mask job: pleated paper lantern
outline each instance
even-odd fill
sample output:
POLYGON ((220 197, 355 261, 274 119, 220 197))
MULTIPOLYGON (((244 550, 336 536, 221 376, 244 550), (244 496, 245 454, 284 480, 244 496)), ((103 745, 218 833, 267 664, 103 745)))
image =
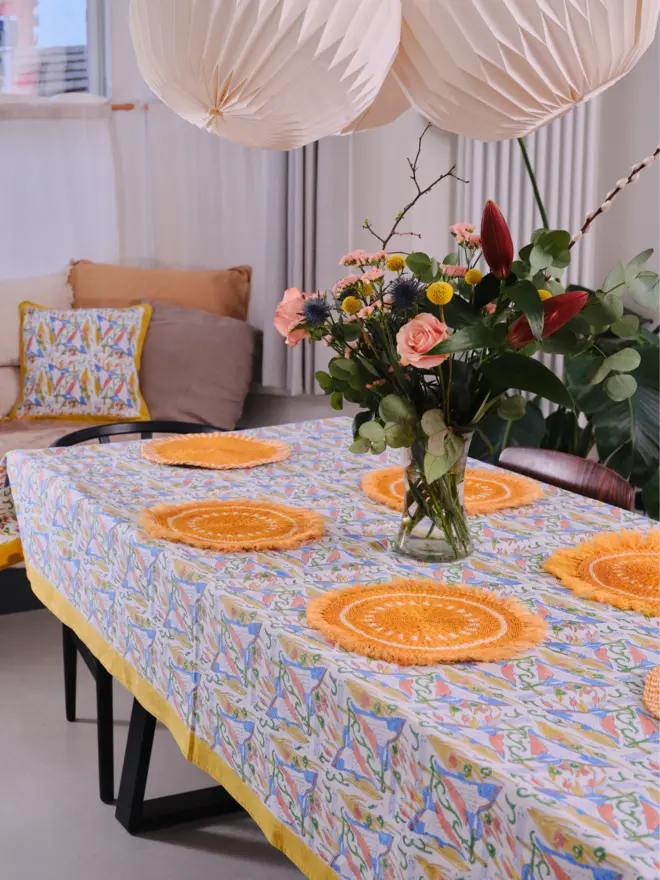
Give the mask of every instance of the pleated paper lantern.
POLYGON ((660 9, 660 0, 403 0, 402 42, 394 70, 409 100, 430 122, 443 129, 482 140, 497 140, 523 136, 566 112, 572 105, 595 95, 631 70, 653 39, 660 9))
POLYGON ((178 115, 222 137, 260 148, 293 149, 342 130, 371 108, 389 72, 398 47, 401 21, 401 0, 132 0, 130 11, 131 32, 142 74, 153 91, 178 115))
POLYGON ((372 105, 340 133, 345 134, 367 130, 389 124, 410 108, 410 104, 399 84, 393 72, 390 72, 372 105))

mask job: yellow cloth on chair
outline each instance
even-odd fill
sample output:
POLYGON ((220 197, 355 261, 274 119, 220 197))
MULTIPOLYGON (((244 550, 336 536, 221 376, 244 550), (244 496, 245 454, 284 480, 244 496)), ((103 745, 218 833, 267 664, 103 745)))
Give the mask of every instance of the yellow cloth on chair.
POLYGON ((660 529, 645 533, 631 531, 611 532, 599 535, 576 546, 554 552, 544 563, 545 570, 557 576, 562 584, 583 597, 624 609, 634 610, 647 615, 660 616, 660 529))
POLYGON ((542 641, 546 631, 546 623, 516 600, 464 585, 450 585, 426 579, 397 579, 387 583, 375 585, 358 585, 331 592, 312 600, 307 607, 307 623, 325 634, 329 640, 353 652, 403 665, 421 665, 474 660, 489 661, 511 659, 542 641))
POLYGON ((184 465, 217 470, 252 467, 284 460, 290 455, 290 447, 279 441, 250 437, 244 434, 212 433, 193 434, 156 439, 144 444, 141 451, 144 458, 155 463, 169 465, 184 465))
POLYGON ((201 548, 225 552, 274 549, 293 549, 322 536, 325 530, 321 516, 311 511, 273 502, 242 499, 226 500, 208 500, 159 505, 144 511, 140 521, 146 532, 152 536, 201 548))

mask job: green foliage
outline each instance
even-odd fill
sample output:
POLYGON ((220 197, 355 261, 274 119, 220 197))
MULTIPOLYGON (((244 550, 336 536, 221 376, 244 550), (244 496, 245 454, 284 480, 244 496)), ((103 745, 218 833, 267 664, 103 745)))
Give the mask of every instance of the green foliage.
POLYGON ((526 400, 522 395, 518 394, 510 397, 506 397, 501 399, 497 409, 497 413, 500 418, 506 421, 518 421, 525 417, 526 409, 526 400))
POLYGON ((427 481, 431 483, 439 479, 453 467, 460 457, 464 446, 464 440, 451 431, 447 431, 442 434, 442 447, 434 446, 432 452, 430 445, 424 459, 424 474, 427 481))
POLYGON ((506 293, 517 310, 523 313, 527 318, 535 338, 540 341, 543 329, 544 319, 543 303, 538 293, 537 287, 529 281, 520 280, 506 289, 506 293))
POLYGON ((394 394, 389 394, 381 400, 379 410, 381 419, 386 423, 390 422, 398 424, 403 424, 417 420, 417 412, 413 404, 404 398, 394 394))
POLYGON ((482 323, 464 327, 456 331, 448 338, 431 349, 429 355, 454 353, 497 346, 500 342, 494 329, 488 327, 482 323))
POLYGON ((488 383, 493 394, 499 394, 511 388, 536 394, 560 405, 572 408, 573 402, 570 393, 559 377, 543 364, 521 354, 509 352, 502 354, 482 365, 481 371, 488 383))
POLYGON ((524 446, 539 447, 545 434, 545 420, 539 406, 528 401, 524 418, 514 422, 502 418, 492 410, 478 423, 470 448, 470 455, 477 459, 491 463, 497 463, 502 450, 508 446, 524 446))

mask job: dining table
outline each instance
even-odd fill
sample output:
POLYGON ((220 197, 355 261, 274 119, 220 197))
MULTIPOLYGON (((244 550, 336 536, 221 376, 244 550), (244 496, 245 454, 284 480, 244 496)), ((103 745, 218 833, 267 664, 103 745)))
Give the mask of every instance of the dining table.
POLYGON ((309 877, 393 880, 458 880, 516 878, 527 880, 649 880, 660 875, 660 727, 641 701, 645 674, 660 662, 657 619, 578 596, 542 568, 545 558, 556 549, 573 546, 595 535, 625 529, 647 532, 654 524, 645 517, 550 486, 532 504, 469 518, 475 552, 450 564, 422 563, 391 552, 400 514, 366 497, 360 485, 366 470, 400 462, 399 452, 362 456, 350 454, 351 420, 341 417, 258 429, 247 434, 287 443, 292 453, 284 460, 252 468, 220 470, 157 464, 143 457, 139 441, 9 453, 4 534, 20 542, 32 588, 44 604, 171 733, 186 758, 206 771, 248 811, 269 839, 309 877), (503 661, 403 666, 352 653, 332 644, 306 621, 306 605, 321 594, 356 584, 373 585, 412 576, 488 590, 517 600, 548 626, 544 640, 521 655, 503 661), (185 500, 263 498, 315 511, 324 518, 324 537, 294 549, 222 553, 149 536, 139 522, 144 509, 185 500), (15 515, 15 535, 6 525, 15 515))

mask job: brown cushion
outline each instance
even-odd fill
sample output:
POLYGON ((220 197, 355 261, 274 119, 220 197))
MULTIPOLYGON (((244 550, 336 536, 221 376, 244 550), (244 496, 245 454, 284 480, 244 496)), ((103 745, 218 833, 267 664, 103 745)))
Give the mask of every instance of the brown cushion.
POLYGON ((74 306, 78 308, 93 307, 122 307, 145 301, 162 302, 212 313, 245 321, 247 317, 250 292, 251 267, 241 266, 223 270, 190 271, 125 267, 83 260, 73 263, 69 278, 74 296, 74 306))
POLYGON ((229 429, 234 428, 242 412, 243 404, 251 383, 255 330, 248 324, 229 317, 213 316, 198 310, 186 309, 151 301, 153 311, 143 350, 140 373, 140 385, 152 419, 191 421, 229 429))

